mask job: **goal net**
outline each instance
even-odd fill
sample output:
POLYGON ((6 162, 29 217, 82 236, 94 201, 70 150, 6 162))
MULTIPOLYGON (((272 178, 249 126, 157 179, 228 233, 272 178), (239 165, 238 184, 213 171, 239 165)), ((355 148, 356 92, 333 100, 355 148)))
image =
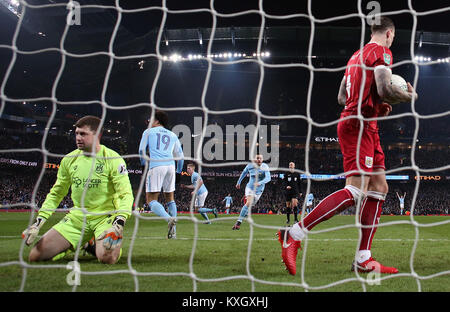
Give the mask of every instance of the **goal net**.
MULTIPOLYGON (((345 289, 365 291, 374 285, 393 285, 382 290, 397 289, 394 280, 408 279, 414 282, 406 291, 438 291, 430 280, 448 281, 450 270, 446 261, 430 261, 431 271, 420 268, 431 244, 448 245, 449 209, 448 185, 450 178, 448 150, 449 98, 448 92, 450 35, 438 27, 450 12, 448 3, 417 4, 411 0, 401 4, 386 4, 375 1, 357 1, 334 9, 325 1, 304 1, 299 4, 276 5, 267 1, 150 1, 146 4, 130 1, 46 1, 0 0, 2 35, 0 43, 1 66, 0 70, 1 166, 5 173, 1 181, 1 223, 15 224, 16 229, 1 233, 0 241, 16 253, 0 252, 0 272, 20 275, 20 282, 2 290, 39 291, 33 280, 41 274, 63 270, 71 291, 79 291, 84 279, 90 276, 132 278, 127 291, 166 291, 157 284, 181 283, 167 286, 171 291, 212 291, 216 284, 224 285, 221 291, 234 291, 234 281, 246 281, 237 291, 308 291, 345 289), (390 189, 379 227, 381 234, 373 240, 391 246, 383 257, 403 248, 404 257, 389 255, 392 261, 403 261, 405 269, 395 275, 365 275, 357 272, 335 273, 332 261, 353 261, 360 238, 359 204, 343 213, 353 216, 310 231, 302 244, 297 263, 299 274, 291 278, 284 270, 275 233, 285 226, 285 200, 279 182, 292 161, 304 180, 303 196, 299 201, 299 221, 303 220, 308 207, 303 197, 312 192, 317 202, 344 185, 342 159, 336 133, 340 110, 336 97, 347 62, 353 52, 364 46, 370 37, 370 25, 380 16, 390 16, 397 25, 392 72, 407 78, 418 92, 419 100, 395 106, 390 116, 377 118, 387 163, 387 176, 390 189), (61 158, 74 149, 74 123, 84 115, 101 116, 104 132, 102 143, 118 152, 126 161, 135 199, 131 221, 127 222, 122 262, 114 266, 101 267, 94 261, 85 260, 80 244, 72 255, 73 261, 28 262, 29 249, 18 235, 34 221, 41 204, 54 182, 61 158), (178 237, 176 246, 166 242, 162 219, 144 208, 146 167, 140 167, 138 148, 142 133, 154 119, 156 108, 169 113, 171 127, 183 145, 185 163, 194 163, 209 192, 205 207, 221 210, 218 218, 210 217, 208 229, 197 212, 192 194, 177 185, 175 197, 178 209, 178 237), (239 191, 234 187, 243 169, 260 153, 271 170, 271 178, 259 202, 251 207, 239 233, 231 230, 243 204, 245 178, 239 191), (226 260, 235 250, 242 255, 239 270, 226 260), (324 272, 330 269, 330 278, 315 280, 308 273, 309 269, 324 272), (234 196, 230 215, 223 208, 223 198, 229 194, 234 196), (406 194, 405 207, 400 210, 396 193, 406 194), (316 259, 324 259, 321 270, 311 263, 313 249, 316 259), (185 265, 171 267, 172 256, 184 259, 185 265), (221 225, 229 231, 229 235, 213 233, 221 225), (434 219, 418 218, 422 214, 445 215, 434 219), (428 229, 436 229, 443 237, 435 237, 428 229), (346 251, 333 253, 341 243, 346 251), (222 271, 214 272, 215 264, 220 264, 222 271), (210 266, 210 271, 198 271, 203 266, 210 266), (158 241, 158 248, 146 249, 158 241), (393 236, 406 230, 408 235, 393 236), (167 266, 153 266, 158 262, 167 266)), ((73 207, 69 192, 56 211, 64 212, 73 207)), ((190 177, 183 172, 181 184, 191 184, 190 177)), ((366 119, 359 113, 358 120, 362 122, 366 119)))

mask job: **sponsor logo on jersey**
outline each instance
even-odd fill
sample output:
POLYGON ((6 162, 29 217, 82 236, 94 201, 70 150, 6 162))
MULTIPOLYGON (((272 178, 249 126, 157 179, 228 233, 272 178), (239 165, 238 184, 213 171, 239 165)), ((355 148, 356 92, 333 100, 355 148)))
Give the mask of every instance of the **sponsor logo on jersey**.
POLYGON ((80 178, 76 176, 75 176, 73 177, 72 178, 72 187, 76 187, 76 188, 80 187, 97 188, 98 188, 101 183, 101 179, 90 179, 80 178))

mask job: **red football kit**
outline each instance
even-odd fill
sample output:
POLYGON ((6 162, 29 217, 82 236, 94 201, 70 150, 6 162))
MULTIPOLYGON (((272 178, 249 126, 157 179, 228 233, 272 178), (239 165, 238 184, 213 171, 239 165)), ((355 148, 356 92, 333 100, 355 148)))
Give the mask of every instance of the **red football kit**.
MULTIPOLYGON (((363 117, 368 118, 377 117, 379 107, 382 101, 377 92, 374 73, 378 66, 391 66, 393 58, 390 49, 374 43, 368 43, 362 49, 355 52, 348 62, 345 74, 346 90, 346 104, 341 114, 341 119, 349 116, 358 114, 358 104, 361 100, 361 113, 363 117), (361 64, 365 65, 368 69, 363 69, 361 64)), ((361 170, 365 172, 371 172, 375 168, 380 168, 385 169, 384 156, 379 140, 377 120, 363 122, 364 128, 359 148, 359 162, 361 170)), ((358 168, 356 160, 358 147, 358 140, 360 125, 360 121, 356 118, 352 118, 345 120, 341 120, 338 124, 337 130, 343 158, 343 165, 346 176, 359 175, 358 168)))
MULTIPOLYGON (((346 105, 341 114, 341 119, 338 124, 338 135, 344 162, 344 169, 347 177, 360 174, 359 169, 367 173, 371 172, 375 168, 385 169, 383 152, 380 143, 377 124, 376 120, 364 120, 361 140, 358 146, 358 141, 361 124, 357 118, 347 118, 358 114, 358 104, 361 103, 360 110, 362 116, 366 118, 377 117, 382 101, 378 95, 374 76, 374 72, 381 67, 392 66, 392 54, 389 49, 375 43, 367 43, 363 49, 355 52, 349 61, 345 72, 346 92, 346 105), (359 160, 357 163, 357 154, 359 148, 359 160), (361 68, 362 64, 368 69, 361 68)), ((360 212, 361 236, 356 260, 352 266, 352 271, 356 269, 360 272, 376 272, 392 274, 398 273, 398 269, 384 266, 371 257, 371 246, 381 214, 386 195, 376 191, 369 191, 365 192, 352 185, 347 185, 342 189, 336 191, 325 198, 300 222, 291 227, 289 231, 285 230, 279 230, 278 235, 282 248, 282 258, 289 273, 295 276, 296 272, 296 260, 298 251, 301 247, 301 241, 305 235, 304 229, 309 231, 317 225, 346 209, 357 204, 359 198, 364 198, 360 212)))

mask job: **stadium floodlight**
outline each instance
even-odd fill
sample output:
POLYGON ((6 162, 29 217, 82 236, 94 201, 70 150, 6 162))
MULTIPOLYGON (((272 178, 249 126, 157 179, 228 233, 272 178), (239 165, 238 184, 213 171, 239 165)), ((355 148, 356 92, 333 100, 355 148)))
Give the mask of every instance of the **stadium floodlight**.
POLYGON ((19 12, 19 8, 20 4, 19 0, 0 0, 0 4, 1 4, 7 8, 7 9, 18 17, 20 17, 21 13, 19 12))
POLYGON ((414 59, 419 62, 427 62, 432 61, 432 58, 431 57, 419 56, 415 56, 415 58, 414 59))
POLYGON ((170 58, 171 61, 176 62, 182 60, 182 57, 178 54, 175 53, 171 55, 170 58))

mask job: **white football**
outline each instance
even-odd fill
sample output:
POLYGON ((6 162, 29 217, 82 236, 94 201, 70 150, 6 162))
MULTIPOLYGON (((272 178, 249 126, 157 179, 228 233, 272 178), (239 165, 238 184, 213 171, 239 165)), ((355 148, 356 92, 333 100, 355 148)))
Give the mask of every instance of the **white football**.
POLYGON ((402 90, 407 92, 408 88, 407 85, 407 81, 406 83, 405 79, 398 75, 394 74, 392 74, 391 79, 391 84, 396 86, 402 89, 402 90))

